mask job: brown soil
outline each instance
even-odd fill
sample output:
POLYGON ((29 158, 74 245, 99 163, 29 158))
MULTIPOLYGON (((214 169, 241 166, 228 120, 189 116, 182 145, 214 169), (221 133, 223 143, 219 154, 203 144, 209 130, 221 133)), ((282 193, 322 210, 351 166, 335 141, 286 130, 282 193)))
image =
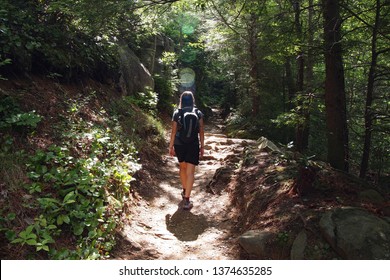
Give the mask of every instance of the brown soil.
POLYGON ((132 208, 128 223, 120 234, 119 242, 112 254, 113 259, 198 259, 205 260, 256 259, 262 257, 246 254, 238 244, 239 236, 249 230, 260 230, 274 233, 275 238, 268 244, 268 250, 263 258, 270 259, 290 259, 290 253, 293 242, 300 232, 305 231, 307 236, 307 242, 304 259, 337 259, 341 258, 324 240, 318 226, 320 218, 325 211, 336 207, 347 206, 362 207, 381 216, 389 215, 389 195, 382 192, 386 202, 367 201, 359 197, 359 193, 368 188, 377 188, 346 174, 334 170, 324 163, 310 162, 308 170, 302 168, 298 155, 286 152, 282 154, 266 150, 259 150, 256 140, 230 139, 220 133, 222 120, 218 119, 206 126, 206 155, 196 171, 196 180, 192 197, 195 205, 191 211, 181 210, 181 188, 178 175, 178 165, 175 158, 164 156, 162 162, 152 165, 148 163, 138 176, 139 180, 136 188, 137 205, 132 208))
MULTIPOLYGON (((137 175, 137 180, 132 188, 134 199, 129 202, 127 223, 118 235, 118 243, 111 255, 113 259, 191 259, 214 260, 260 258, 245 253, 238 244, 238 237, 248 230, 257 229, 274 233, 276 237, 269 246, 272 250, 267 254, 266 259, 289 259, 291 246, 297 236, 302 230, 306 231, 308 238, 305 259, 333 259, 339 257, 323 239, 317 223, 324 212, 334 207, 349 206, 362 207, 380 216, 390 216, 389 191, 379 189, 344 173, 338 172, 323 163, 311 162, 312 171, 300 174, 301 166, 298 162, 299 155, 284 153, 282 156, 269 150, 259 150, 256 140, 231 139, 222 134, 222 119, 217 118, 214 123, 206 123, 206 154, 196 172, 196 180, 192 195, 194 206, 191 211, 182 211, 181 206, 181 188, 178 173, 177 160, 166 155, 161 158, 155 153, 147 153, 142 156, 143 168, 137 175), (361 190, 375 189, 383 195, 384 201, 376 201, 360 197, 361 190)), ((11 88, 7 82, 8 91, 16 95, 20 92, 31 95, 26 105, 26 110, 36 109, 39 114, 46 116, 45 121, 40 124, 40 134, 30 140, 28 147, 43 149, 55 141, 51 128, 61 113, 67 112, 63 102, 72 92, 77 99, 76 87, 66 87, 39 79, 35 79, 26 85, 23 81, 12 81, 11 88)), ((18 259, 20 253, 2 250, 5 255, 18 259)), ((22 205, 22 195, 6 198, 17 201, 16 206, 22 205)), ((99 92, 109 92, 109 90, 92 84, 91 88, 99 88, 99 92)), ((6 243, 0 242, 0 248, 8 248, 6 243)), ((23 219, 22 210, 14 209, 23 219)), ((0 183, 1 192, 6 186, 0 183)), ((16 143, 24 147, 26 143, 16 143)), ((0 85, 3 89, 4 80, 0 85)))
POLYGON ((230 197, 228 192, 222 192, 218 194, 211 190, 209 186, 217 170, 225 166, 227 158, 241 155, 243 149, 241 145, 242 140, 233 141, 220 133, 221 129, 215 123, 206 124, 205 144, 206 148, 205 155, 196 171, 195 182, 191 198, 195 206, 189 211, 181 210, 181 186, 178 174, 178 164, 176 159, 167 155, 163 157, 162 162, 153 166, 148 166, 138 175, 139 181, 136 191, 139 196, 138 205, 133 208, 129 218, 130 222, 124 228, 118 245, 112 254, 115 259, 189 259, 215 260, 238 259, 240 251, 237 244, 237 233, 234 229, 236 213, 232 206, 230 197))

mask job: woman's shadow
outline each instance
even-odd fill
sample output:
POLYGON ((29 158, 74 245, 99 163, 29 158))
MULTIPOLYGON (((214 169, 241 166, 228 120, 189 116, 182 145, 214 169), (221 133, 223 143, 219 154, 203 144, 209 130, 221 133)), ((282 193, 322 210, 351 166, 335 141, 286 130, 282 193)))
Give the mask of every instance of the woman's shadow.
POLYGON ((180 204, 178 209, 173 215, 167 214, 165 218, 166 220, 166 224, 167 228, 178 240, 183 241, 193 241, 197 240, 198 236, 204 232, 208 227, 208 221, 204 215, 195 215, 189 211, 181 209, 180 204))

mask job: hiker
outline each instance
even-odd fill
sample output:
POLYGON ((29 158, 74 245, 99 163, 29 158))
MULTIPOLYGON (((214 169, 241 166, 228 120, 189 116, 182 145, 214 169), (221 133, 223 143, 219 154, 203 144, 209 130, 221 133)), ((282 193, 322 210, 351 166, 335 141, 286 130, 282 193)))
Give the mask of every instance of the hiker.
POLYGON ((195 99, 191 91, 184 91, 180 97, 180 101, 179 108, 175 110, 172 119, 172 130, 170 139, 169 152, 170 156, 176 155, 180 165, 180 178, 183 190, 181 195, 184 201, 183 206, 183 210, 190 210, 193 206, 190 196, 194 182, 195 167, 199 164, 199 158, 204 156, 204 127, 203 114, 195 105, 195 99))

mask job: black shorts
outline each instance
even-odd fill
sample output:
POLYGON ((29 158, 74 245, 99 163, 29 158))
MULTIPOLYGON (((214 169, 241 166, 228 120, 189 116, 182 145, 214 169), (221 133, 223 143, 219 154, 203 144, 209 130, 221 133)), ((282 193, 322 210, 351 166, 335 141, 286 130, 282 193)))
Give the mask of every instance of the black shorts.
POLYGON ((199 146, 199 142, 196 141, 196 142, 188 144, 176 145, 174 145, 175 152, 179 162, 183 162, 190 163, 194 165, 198 165, 199 163, 199 153, 200 151, 199 146))

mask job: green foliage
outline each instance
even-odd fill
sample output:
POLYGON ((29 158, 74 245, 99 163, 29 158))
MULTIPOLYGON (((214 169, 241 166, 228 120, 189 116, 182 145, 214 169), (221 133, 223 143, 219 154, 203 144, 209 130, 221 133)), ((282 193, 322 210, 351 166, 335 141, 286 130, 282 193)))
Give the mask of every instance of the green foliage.
POLYGON ((156 152, 159 155, 159 148, 165 148, 164 129, 161 123, 151 114, 134 106, 133 98, 125 97, 119 100, 118 100, 112 104, 111 114, 116 115, 127 138, 134 144, 138 151, 148 154, 156 152))
POLYGON ((279 244, 284 245, 286 245, 288 242, 290 238, 290 234, 288 232, 284 231, 279 233, 278 234, 276 238, 279 244))
MULTIPOLYGON (((2 56, 0 53, 0 70, 2 66, 8 65, 12 63, 12 60, 8 58, 4 60, 2 60, 2 56)), ((0 80, 6 80, 6 78, 4 78, 1 74, 0 76, 0 80)))
POLYGON ((0 11, 0 39, 2 43, 0 47, 0 61, 12 59, 13 64, 11 69, 23 72, 35 72, 48 74, 55 72, 66 78, 75 78, 80 75, 88 75, 96 78, 103 79, 117 68, 116 53, 116 38, 122 38, 131 44, 135 45, 136 31, 139 26, 139 17, 133 13, 134 1, 102 1, 98 2, 90 0, 84 1, 67 0, 39 1, 16 1, 2 0, 0 11))
POLYGON ((157 108, 159 112, 165 112, 171 114, 173 110, 172 103, 174 103, 174 94, 177 90, 177 86, 179 83, 177 72, 178 72, 175 66, 178 60, 178 56, 173 52, 163 52, 161 60, 164 70, 159 74, 155 74, 153 78, 155 83, 155 90, 158 94, 158 99, 157 108))
POLYGON ((30 112, 26 113, 20 113, 13 115, 12 115, 7 118, 1 123, 0 124, 0 128, 6 128, 15 126, 18 127, 27 127, 36 128, 37 124, 42 120, 42 117, 36 114, 34 110, 30 112))
POLYGON ((14 240, 16 237, 16 233, 12 230, 10 230, 11 226, 16 217, 16 214, 13 212, 6 214, 4 212, 5 209, 1 209, 0 212, 0 233, 4 232, 5 237, 10 241, 14 240))
POLYGON ((158 94, 158 99, 157 108, 159 112, 167 112, 170 114, 173 110, 172 104, 173 102, 174 89, 175 85, 173 81, 170 80, 159 75, 155 75, 154 78, 155 85, 155 89, 158 94))
POLYGON ((123 203, 129 199, 130 184, 134 180, 133 174, 140 168, 133 143, 124 137, 121 127, 116 119, 106 119, 108 126, 98 126, 79 118, 79 114, 88 101, 79 100, 74 102, 70 102, 67 118, 68 122, 60 130, 64 132, 61 145, 52 145, 46 150, 38 150, 31 156, 27 165, 29 178, 31 183, 25 185, 25 189, 35 197, 35 203, 39 210, 39 214, 34 218, 34 222, 12 238, 12 243, 35 247, 36 251, 46 251, 50 259, 99 259, 108 257, 110 251, 115 244, 115 231, 122 226, 123 203), (76 247, 60 247, 56 244, 56 240, 70 234, 77 240, 76 247))
POLYGON ((144 92, 138 92, 136 96, 132 96, 126 97, 130 103, 131 103, 151 114, 156 114, 157 105, 158 101, 158 94, 151 89, 152 88, 146 87, 148 88, 145 88, 144 92))
POLYGON ((19 128, 27 130, 36 128, 38 124, 43 118, 34 111, 27 112, 22 112, 14 99, 8 96, 6 96, 0 100, 0 129, 15 129, 19 128))

